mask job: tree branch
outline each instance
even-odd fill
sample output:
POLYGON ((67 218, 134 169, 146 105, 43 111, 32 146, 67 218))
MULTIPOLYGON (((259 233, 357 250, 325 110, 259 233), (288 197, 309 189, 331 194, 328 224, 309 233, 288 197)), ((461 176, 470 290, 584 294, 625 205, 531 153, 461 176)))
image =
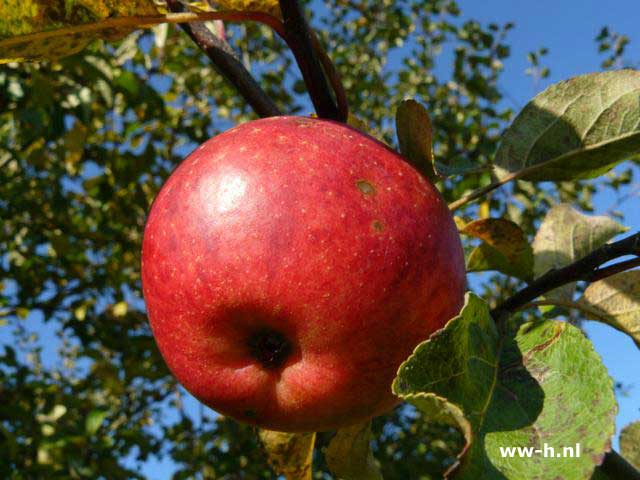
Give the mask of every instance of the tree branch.
POLYGON ((622 271, 620 265, 624 265, 629 268, 637 264, 636 259, 607 267, 601 268, 603 264, 621 257, 631 255, 640 256, 640 232, 619 241, 605 245, 594 251, 585 257, 563 268, 551 270, 531 283, 525 288, 506 300, 491 312, 494 319, 498 322, 524 305, 547 292, 566 284, 578 281, 593 281, 604 278, 609 275, 622 271))
MULTIPOLYGON (((281 115, 280 111, 273 101, 264 91, 245 67, 234 55, 228 44, 217 37, 201 22, 179 24, 181 27, 209 58, 218 72, 231 84, 235 87, 240 94, 260 117, 268 117, 281 115)), ((180 13, 183 9, 182 4, 177 0, 168 0, 167 4, 172 12, 180 13)))
POLYGON ((640 472, 624 458, 614 450, 612 450, 606 453, 602 464, 598 468, 605 473, 607 477, 613 480, 640 480, 640 472))
POLYGON ((640 266, 640 258, 636 258, 621 262, 605 267, 597 269, 590 277, 584 280, 592 283, 606 278, 614 275, 634 268, 640 266))
POLYGON ((331 91, 320 62, 316 50, 313 45, 312 35, 297 0, 279 0, 284 25, 287 44, 292 51, 300 70, 318 117, 340 121, 347 121, 340 113, 339 109, 331 95, 331 91))

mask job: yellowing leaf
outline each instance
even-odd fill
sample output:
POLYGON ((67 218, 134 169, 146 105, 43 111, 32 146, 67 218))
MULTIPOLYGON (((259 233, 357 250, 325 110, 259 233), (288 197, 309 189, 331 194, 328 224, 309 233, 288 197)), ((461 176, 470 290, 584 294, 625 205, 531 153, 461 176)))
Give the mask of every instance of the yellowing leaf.
POLYGON ((266 13, 277 17, 281 16, 279 4, 279 0, 215 0, 215 2, 221 9, 228 10, 248 12, 257 12, 266 13))
MULTIPOLYGON (((624 232, 628 229, 606 216, 586 216, 577 211, 567 204, 561 204, 555 206, 549 211, 536 235, 533 243, 534 257, 534 274, 536 278, 541 276, 550 270, 564 267, 582 258, 592 251, 600 247, 616 235, 624 232)), ((572 300, 575 287, 575 282, 554 290, 544 296, 549 299, 554 298, 568 301, 572 300)))
POLYGON ((382 480, 382 475, 370 449, 371 433, 370 422, 360 424, 339 430, 324 452, 327 463, 334 476, 342 480, 382 480))
POLYGON ((312 476, 312 456, 315 440, 315 433, 296 434, 264 430, 259 430, 259 436, 264 446, 268 456, 268 460, 273 469, 279 474, 285 476, 287 480, 311 480, 312 476))
POLYGON ((140 21, 134 22, 129 26, 118 26, 104 22, 104 29, 99 26, 102 21, 128 17, 157 16, 163 12, 161 5, 153 0, 130 0, 122 2, 115 2, 108 0, 54 0, 50 1, 34 0, 4 0, 0 5, 0 63, 27 60, 56 59, 79 52, 91 41, 97 38, 115 39, 121 37, 133 29, 140 26, 140 21), (84 29, 80 27, 98 24, 95 28, 84 29))
POLYGON ((472 251, 467 261, 467 267, 469 271, 476 271, 495 270, 525 280, 531 280, 533 265, 533 252, 523 231, 517 224, 505 219, 493 219, 489 218, 472 222, 461 228, 460 232, 483 240, 483 243, 472 251))
POLYGON ((621 273, 593 283, 588 286, 578 304, 588 318, 603 322, 631 336, 636 344, 640 349, 640 269, 621 273))

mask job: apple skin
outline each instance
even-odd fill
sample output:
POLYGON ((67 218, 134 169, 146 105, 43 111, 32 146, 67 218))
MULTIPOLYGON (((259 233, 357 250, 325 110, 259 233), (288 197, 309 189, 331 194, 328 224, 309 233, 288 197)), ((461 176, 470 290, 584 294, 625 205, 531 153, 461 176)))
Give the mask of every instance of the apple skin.
POLYGON ((335 122, 299 117, 277 117, 245 123, 207 141, 182 162, 164 185, 153 204, 145 228, 142 257, 143 290, 153 333, 166 363, 185 388, 206 405, 237 420, 273 430, 295 432, 332 430, 360 422, 389 410, 399 402, 389 389, 399 366, 423 340, 457 314, 462 305, 465 282, 463 253, 458 233, 445 202, 434 186, 387 146, 356 130, 335 122))

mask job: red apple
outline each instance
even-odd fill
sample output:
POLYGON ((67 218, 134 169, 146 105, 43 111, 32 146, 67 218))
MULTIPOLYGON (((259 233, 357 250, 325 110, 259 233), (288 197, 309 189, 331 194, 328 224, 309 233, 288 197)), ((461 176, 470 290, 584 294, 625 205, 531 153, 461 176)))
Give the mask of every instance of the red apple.
POLYGON ((343 124, 308 118, 278 117, 245 123, 211 139, 195 150, 171 175, 154 202, 145 228, 142 259, 143 289, 153 332, 164 359, 179 381, 198 399, 224 415, 272 430, 297 432, 335 429, 368 419, 393 407, 397 402, 390 388, 398 368, 418 344, 456 315, 462 305, 465 277, 462 247, 448 208, 434 186, 387 146, 343 124))

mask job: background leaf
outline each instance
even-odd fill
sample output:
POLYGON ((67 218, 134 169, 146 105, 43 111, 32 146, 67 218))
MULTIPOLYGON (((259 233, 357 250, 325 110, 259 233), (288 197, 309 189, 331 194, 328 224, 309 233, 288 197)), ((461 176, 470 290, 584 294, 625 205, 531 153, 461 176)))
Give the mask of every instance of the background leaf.
POLYGON ((537 96, 525 107, 504 134, 502 142, 496 154, 495 164, 498 179, 527 168, 531 172, 521 177, 527 180, 571 180, 596 177, 608 171, 616 164, 640 152, 640 72, 631 69, 582 75, 553 85, 537 96))
POLYGON ((370 443, 372 439, 370 421, 362 424, 355 425, 338 431, 324 451, 325 457, 328 465, 335 478, 342 480, 383 480, 377 463, 371 451, 370 443))
POLYGON ((467 271, 478 271, 495 270, 521 279, 526 281, 531 279, 533 275, 533 251, 522 229, 512 221, 504 219, 492 219, 488 218, 474 221, 464 226, 459 232, 480 239, 484 242, 472 251, 467 260, 467 271))
MULTIPOLYGON (((536 278, 553 269, 561 268, 582 258, 592 251, 603 245, 609 240, 619 234, 624 232, 628 229, 608 217, 602 216, 590 217, 582 214, 566 204, 561 204, 553 207, 546 215, 536 235, 533 243, 534 259, 534 274, 536 278)), ((556 298, 569 301, 572 299, 575 288, 575 283, 571 283, 546 294, 545 298, 556 298)))
POLYGON ((260 439, 267 453, 269 462, 276 472, 285 476, 287 480, 310 480, 312 477, 312 457, 315 440, 315 433, 296 434, 263 430, 259 430, 260 439))

